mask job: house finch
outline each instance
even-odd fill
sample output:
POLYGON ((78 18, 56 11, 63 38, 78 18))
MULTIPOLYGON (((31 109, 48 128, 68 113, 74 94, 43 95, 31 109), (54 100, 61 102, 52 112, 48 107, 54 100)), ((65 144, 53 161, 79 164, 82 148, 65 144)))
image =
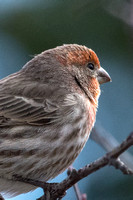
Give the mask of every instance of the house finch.
POLYGON ((91 130, 94 125, 100 91, 99 84, 107 82, 111 80, 108 74, 100 65, 99 60, 95 52, 87 48, 87 47, 74 44, 69 45, 65 45, 45 51, 35 57, 30 61, 19 71, 6 77, 0 81, 0 192, 9 193, 12 195, 17 195, 34 189, 35 187, 29 184, 12 181, 14 176, 20 176, 24 178, 30 178, 34 180, 39 180, 46 181, 56 176, 70 166, 82 150, 89 136, 91 130))

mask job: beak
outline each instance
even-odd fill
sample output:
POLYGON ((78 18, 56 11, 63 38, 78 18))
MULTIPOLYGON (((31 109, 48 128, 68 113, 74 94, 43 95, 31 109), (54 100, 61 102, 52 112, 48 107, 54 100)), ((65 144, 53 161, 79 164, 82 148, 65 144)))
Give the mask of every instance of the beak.
POLYGON ((101 84, 108 82, 111 82, 112 81, 111 78, 107 72, 106 72, 101 66, 99 70, 98 68, 98 72, 97 79, 100 85, 101 84))

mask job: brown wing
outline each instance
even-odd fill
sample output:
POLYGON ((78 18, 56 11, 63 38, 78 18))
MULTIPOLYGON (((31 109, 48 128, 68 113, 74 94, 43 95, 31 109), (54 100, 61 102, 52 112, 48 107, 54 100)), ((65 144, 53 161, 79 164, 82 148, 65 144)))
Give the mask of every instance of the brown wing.
POLYGON ((58 109, 58 106, 54 105, 47 100, 45 99, 43 103, 39 103, 34 99, 25 98, 20 96, 4 95, 0 95, 0 126, 5 126, 19 124, 25 124, 44 125, 45 123, 49 123, 54 117, 55 119, 55 114, 58 109))
MULTIPOLYGON (((67 78, 64 78, 63 72, 59 73, 62 74, 57 78, 53 77, 55 73, 55 68, 51 67, 44 66, 43 62, 38 63, 30 61, 25 67, 25 68, 0 80, 0 127, 3 126, 22 124, 45 125, 45 124, 55 120, 61 111, 62 110, 61 106, 61 102, 63 102, 65 96, 69 93, 68 88, 70 88, 65 85, 69 83, 68 82, 67 78), (38 71, 34 70, 37 66, 38 71)), ((59 70, 59 67, 56 67, 56 70, 59 70)), ((67 77, 69 74, 64 75, 67 77)), ((64 113, 60 115, 62 116, 64 114, 64 113)))

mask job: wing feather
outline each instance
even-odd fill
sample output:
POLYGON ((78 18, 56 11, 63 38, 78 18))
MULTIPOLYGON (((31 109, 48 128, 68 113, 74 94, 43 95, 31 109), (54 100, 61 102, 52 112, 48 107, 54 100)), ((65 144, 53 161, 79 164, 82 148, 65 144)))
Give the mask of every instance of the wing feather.
POLYGON ((19 123, 30 124, 40 125, 40 124, 44 125, 44 124, 49 122, 53 119, 58 107, 57 105, 50 104, 50 102, 45 99, 44 102, 46 103, 39 103, 35 100, 22 97, 21 97, 10 95, 2 96, 1 94, 0 99, 0 126, 8 125, 14 125, 19 123))

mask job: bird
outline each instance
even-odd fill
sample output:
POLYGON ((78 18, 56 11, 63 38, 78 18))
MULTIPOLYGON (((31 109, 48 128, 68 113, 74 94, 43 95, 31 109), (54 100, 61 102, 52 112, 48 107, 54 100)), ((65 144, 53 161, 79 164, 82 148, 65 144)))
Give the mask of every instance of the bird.
POLYGON ((64 171, 72 164, 84 147, 88 139, 95 122, 98 105, 98 101, 100 94, 100 85, 111 81, 111 77, 109 75, 101 66, 98 57, 94 51, 85 46, 76 44, 66 44, 52 49, 46 50, 40 54, 37 55, 24 65, 21 70, 6 77, 0 80, 0 192, 10 196, 14 196, 34 190, 36 187, 32 185, 14 180, 14 176, 20 176, 24 178, 30 178, 34 180, 48 181, 64 171))

